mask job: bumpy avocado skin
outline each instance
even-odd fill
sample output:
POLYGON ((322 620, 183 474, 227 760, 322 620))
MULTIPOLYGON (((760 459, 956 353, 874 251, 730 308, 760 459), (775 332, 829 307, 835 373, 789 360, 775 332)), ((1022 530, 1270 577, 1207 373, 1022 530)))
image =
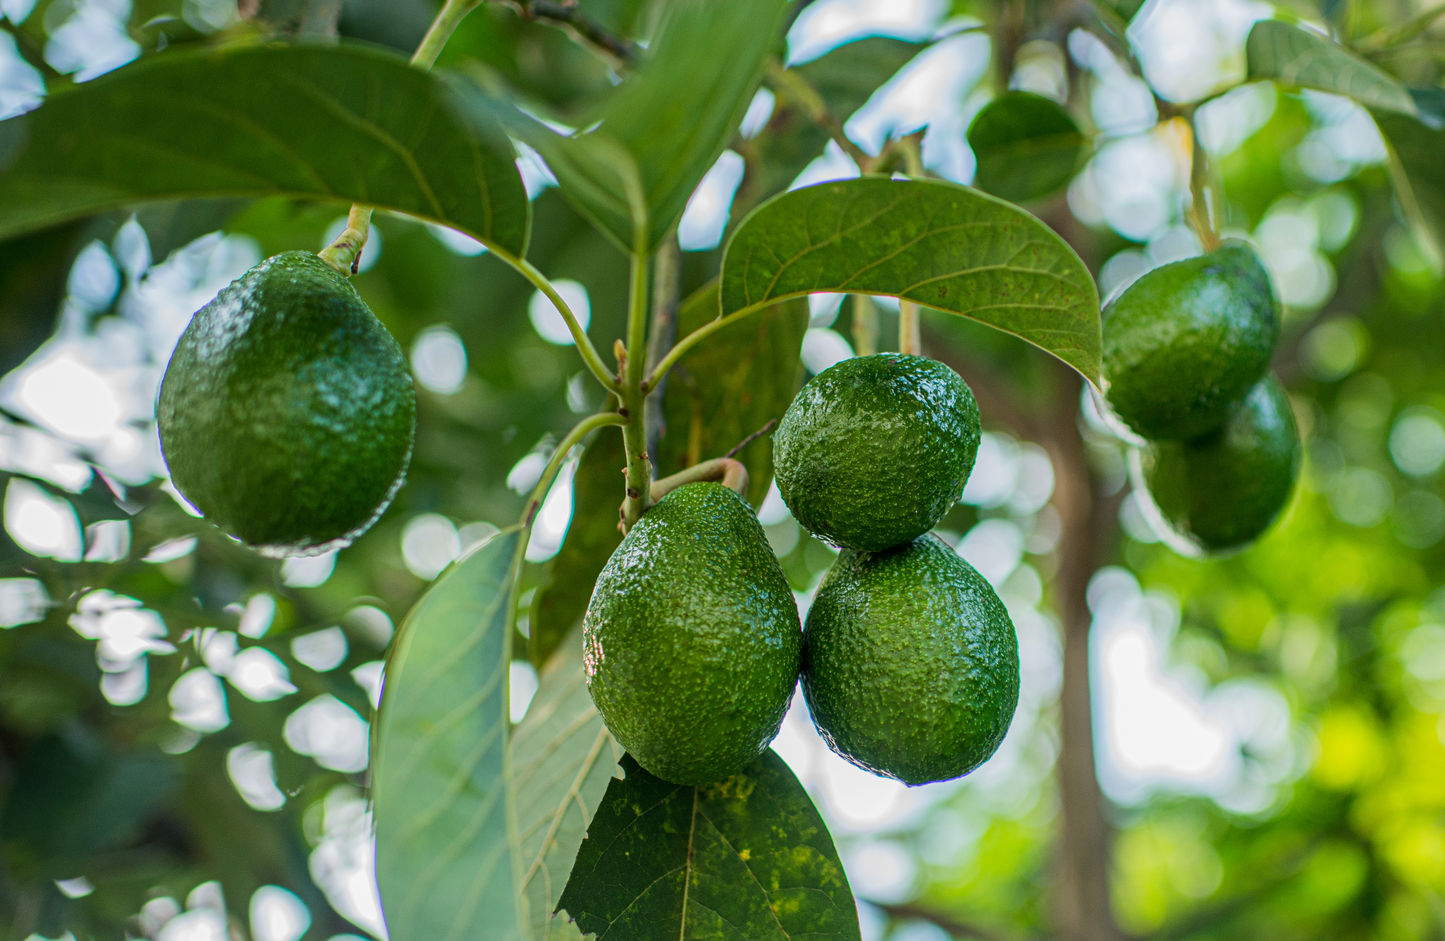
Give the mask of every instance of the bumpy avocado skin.
POLYGON ((907 542, 931 529, 956 502, 973 467, 980 439, 979 413, 971 390, 955 372, 942 363, 919 356, 887 353, 844 360, 814 377, 796 396, 774 434, 775 474, 780 494, 797 520, 817 537, 840 547, 876 551, 907 542))
POLYGON ((1018 641, 1006 609, 987 581, 937 537, 929 533, 906 545, 875 553, 844 551, 819 588, 806 622, 801 686, 818 729, 834 751, 859 767, 915 785, 955 778, 974 770, 994 753, 1009 728, 1019 697, 1018 641))
POLYGON ((727 778, 757 758, 776 735, 797 682, 802 642, 797 607, 785 577, 751 508, 731 490, 713 482, 682 486, 652 507, 630 530, 598 578, 584 621, 584 665, 592 698, 614 736, 650 773, 678 785, 702 784, 727 778))
POLYGON ((174 484, 215 526, 269 556, 312 554, 349 543, 378 517, 402 483, 411 454, 416 417, 415 393, 407 363, 397 342, 370 311, 347 280, 313 253, 291 251, 265 260, 231 284, 195 315, 172 353, 160 390, 156 411, 161 442, 174 484))
POLYGON ((1117 416, 1138 434, 1152 440, 1189 440, 1221 426, 1231 408, 1265 373, 1278 333, 1278 307, 1266 272, 1251 247, 1233 241, 1211 253, 1166 265, 1143 275, 1105 309, 1103 325, 1103 372, 1109 383, 1107 398, 1117 416))
POLYGON ((1191 442, 1160 442, 1144 457, 1146 487, 1159 514, 1179 536, 1206 552, 1219 553, 1240 549, 1257 539, 1278 517, 1288 504, 1299 469, 1300 440, 1293 412, 1284 389, 1273 376, 1266 376, 1237 404, 1222 427, 1191 442))

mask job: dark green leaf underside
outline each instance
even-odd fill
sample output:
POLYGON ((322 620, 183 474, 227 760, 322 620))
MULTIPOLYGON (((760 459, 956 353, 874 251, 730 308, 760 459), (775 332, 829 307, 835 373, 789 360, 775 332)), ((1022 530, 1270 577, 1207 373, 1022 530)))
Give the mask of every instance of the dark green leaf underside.
POLYGON ((1062 238, 1024 210, 970 188, 944 182, 865 177, 793 190, 761 206, 741 225, 725 251, 721 279, 721 311, 725 315, 781 299, 813 292, 845 292, 896 296, 973 319, 1021 337, 1059 357, 1094 382, 1098 382, 1101 342, 1098 291, 1086 267, 1062 238))
POLYGON ((401 628, 388 663, 372 765, 372 788, 377 838, 376 875, 392 941, 512 941, 521 937, 516 892, 517 853, 508 826, 510 792, 507 778, 509 717, 508 670, 511 649, 507 612, 515 554, 523 534, 514 529, 499 534, 448 569, 414 607, 401 628))
POLYGON ((785 763, 770 750, 744 772, 716 784, 698 787, 671 785, 642 770, 629 755, 623 758, 626 779, 612 782, 580 852, 561 904, 583 931, 596 933, 598 941, 792 941, 857 941, 860 935, 855 904, 830 835, 811 800, 785 763))
POLYGON ((160 199, 278 195, 367 204, 448 224, 515 256, 526 252, 530 209, 510 144, 495 123, 461 116, 448 81, 411 68, 395 54, 353 47, 253 46, 156 55, 50 98, 36 111, 0 123, 0 237, 119 207, 160 199))

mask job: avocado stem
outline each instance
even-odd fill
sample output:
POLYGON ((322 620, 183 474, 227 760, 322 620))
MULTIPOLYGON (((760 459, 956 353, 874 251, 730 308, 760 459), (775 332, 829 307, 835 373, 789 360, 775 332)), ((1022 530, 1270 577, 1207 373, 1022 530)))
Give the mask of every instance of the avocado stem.
POLYGON ((899 349, 900 353, 912 355, 922 355, 919 305, 912 301, 900 299, 899 340, 899 349))
POLYGON ((1193 111, 1189 111, 1186 126, 1191 145, 1190 189, 1191 201, 1189 216, 1205 252, 1214 252, 1222 243, 1218 231, 1222 220, 1218 181, 1211 178, 1208 156, 1201 143, 1194 123, 1193 111))
POLYGON ((369 226, 373 209, 354 204, 349 211, 346 227, 332 244, 318 253, 320 258, 339 271, 343 276, 348 277, 355 274, 369 234, 369 226))
POLYGON ((735 459, 724 457, 703 462, 651 483, 651 501, 656 502, 668 494, 687 484, 706 481, 719 482, 746 499, 749 482, 749 476, 745 466, 735 459))
POLYGON ((426 70, 430 70, 450 37, 462 19, 481 4, 482 0, 448 0, 432 23, 411 59, 411 65, 426 70))

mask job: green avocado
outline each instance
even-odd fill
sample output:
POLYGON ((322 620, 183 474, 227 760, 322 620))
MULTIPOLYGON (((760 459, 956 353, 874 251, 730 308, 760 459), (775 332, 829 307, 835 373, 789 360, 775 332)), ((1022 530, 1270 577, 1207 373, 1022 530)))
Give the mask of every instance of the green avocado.
POLYGON ((796 685, 802 642, 797 605, 784 575, 751 508, 735 492, 717 483, 694 483, 678 488, 655 505, 631 528, 598 577, 584 620, 584 664, 590 693, 611 732, 640 765, 659 778, 681 785, 709 783, 733 775, 762 754, 778 731, 796 685))
POLYGON ((1265 376, 1235 408, 1221 428, 1190 442, 1161 442, 1135 453, 1136 485, 1145 496, 1145 514, 1170 545, 1192 555, 1240 550, 1259 537, 1287 506, 1298 472, 1300 440, 1293 412, 1285 392, 1274 376, 1265 376))
POLYGON ((377 519, 401 485, 411 456, 416 416, 415 392, 405 357, 396 341, 369 310, 346 278, 313 253, 289 252, 265 260, 225 288, 193 317, 171 356, 158 394, 157 415, 161 444, 175 487, 215 526, 269 556, 314 554, 349 544, 377 519))
POLYGON ((874 551, 905 543, 930 530, 956 502, 975 462, 980 439, 979 413, 972 392, 955 372, 942 363, 919 356, 885 353, 845 360, 818 374, 799 392, 781 420, 774 437, 775 476, 781 496, 799 523, 819 538, 840 547, 874 551))
POLYGON ((845 550, 820 585, 806 622, 801 685, 817 728, 835 752, 861 768, 914 785, 955 778, 974 770, 995 752, 1009 728, 1019 697, 1018 641, 1006 609, 987 581, 937 537, 929 533, 910 543, 876 553, 845 550))
POLYGON ((1138 435, 1151 440, 1189 440, 1221 426, 1232 407, 1265 373, 1278 333, 1278 307, 1267 274, 1253 250, 1243 243, 1231 242, 1209 254, 1165 265, 1142 276, 1105 308, 1103 324, 1103 373, 1108 382, 1107 399, 1115 414, 1138 435))

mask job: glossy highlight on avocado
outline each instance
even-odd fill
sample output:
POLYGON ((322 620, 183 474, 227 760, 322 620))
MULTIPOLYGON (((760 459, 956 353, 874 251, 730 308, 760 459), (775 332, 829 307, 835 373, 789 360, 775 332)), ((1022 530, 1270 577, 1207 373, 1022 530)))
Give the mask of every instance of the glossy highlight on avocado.
POLYGON ((1108 384, 1107 401, 1116 415, 1137 434, 1151 440, 1189 440, 1221 426, 1235 403, 1265 374, 1278 333, 1278 307, 1266 271, 1250 246, 1232 241, 1209 254, 1165 265, 1142 276, 1105 308, 1103 324, 1103 371, 1108 384))
POLYGON ((715 782, 738 772, 762 753, 779 729, 797 680, 802 641, 796 602, 754 512, 735 492, 717 483, 692 483, 678 489, 650 508, 626 535, 597 580, 584 621, 584 663, 590 694, 612 733, 641 766, 664 780, 682 785, 715 782))
POLYGON ((955 778, 974 770, 994 753, 1009 728, 1019 697, 1018 641, 1006 608, 986 580, 936 536, 928 534, 910 543, 877 553, 845 551, 821 583, 806 622, 801 685, 817 728, 835 752, 861 768, 915 785, 955 778))
POLYGON ((1300 440, 1293 412, 1284 389, 1273 376, 1265 376, 1237 406, 1221 428, 1190 442, 1161 442, 1136 454, 1134 461, 1136 484, 1149 499, 1143 504, 1147 518, 1172 547, 1189 554, 1222 553, 1243 548, 1261 536, 1287 506, 1299 471, 1300 440))
POLYGON ((407 362, 397 342, 370 311, 345 277, 312 253, 288 252, 263 261, 224 289, 193 317, 171 356, 158 396, 157 419, 162 447, 175 487, 215 526, 268 556, 312 555, 348 544, 374 523, 401 485, 411 456, 416 417, 415 393, 407 362))
POLYGON ((874 551, 907 542, 930 530, 957 501, 974 464, 980 439, 979 413, 973 395, 964 381, 946 365, 920 356, 887 353, 844 360, 814 377, 796 396, 774 434, 775 475, 780 494, 798 522, 819 538, 841 547, 874 551))

